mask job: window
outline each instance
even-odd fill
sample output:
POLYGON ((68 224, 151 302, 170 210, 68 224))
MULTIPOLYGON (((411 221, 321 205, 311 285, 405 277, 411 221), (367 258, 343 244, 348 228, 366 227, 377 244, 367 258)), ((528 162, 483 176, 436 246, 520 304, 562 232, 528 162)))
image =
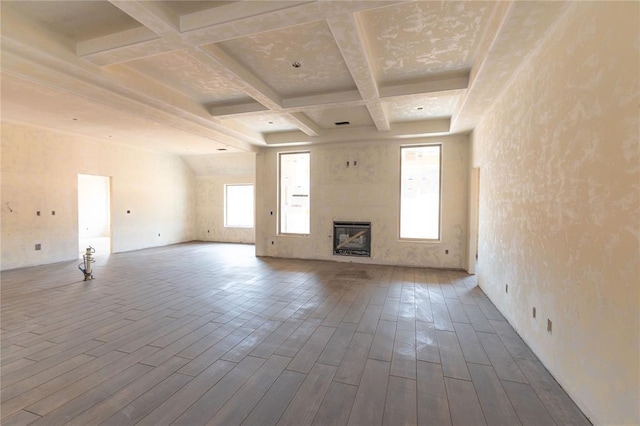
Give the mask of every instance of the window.
POLYGON ((430 145, 426 146, 411 146, 401 147, 401 185, 400 208, 400 239, 416 239, 439 240, 440 236, 441 150, 441 145, 430 145))
POLYGON ((280 153, 279 158, 279 232, 282 234, 310 234, 310 152, 298 152, 296 153, 280 153))
POLYGON ((225 185, 225 227, 254 227, 254 186, 250 184, 235 184, 233 185, 225 185))

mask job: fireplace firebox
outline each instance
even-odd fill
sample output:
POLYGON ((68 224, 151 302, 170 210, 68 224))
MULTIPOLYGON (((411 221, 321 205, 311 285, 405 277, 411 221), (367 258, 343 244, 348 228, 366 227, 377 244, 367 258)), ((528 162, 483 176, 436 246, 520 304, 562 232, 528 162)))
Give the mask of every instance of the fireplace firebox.
POLYGON ((335 221, 334 226, 333 251, 334 255, 371 257, 371 222, 347 222, 343 221, 339 222, 335 221))

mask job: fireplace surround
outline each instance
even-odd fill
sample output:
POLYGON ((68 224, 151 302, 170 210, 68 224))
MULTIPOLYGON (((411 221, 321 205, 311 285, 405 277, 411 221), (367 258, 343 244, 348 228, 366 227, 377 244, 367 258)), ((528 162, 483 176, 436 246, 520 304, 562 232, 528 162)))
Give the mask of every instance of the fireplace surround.
POLYGON ((333 224, 334 233, 333 240, 333 251, 334 255, 371 257, 371 222, 335 221, 333 224))

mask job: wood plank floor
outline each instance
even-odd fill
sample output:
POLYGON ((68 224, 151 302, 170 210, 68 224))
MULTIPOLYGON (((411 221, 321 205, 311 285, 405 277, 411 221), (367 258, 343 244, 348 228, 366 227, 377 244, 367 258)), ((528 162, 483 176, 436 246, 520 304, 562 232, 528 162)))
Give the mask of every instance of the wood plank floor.
POLYGON ((261 425, 499 425, 589 424, 590 423, 476 285, 475 277, 457 271, 253 257, 253 246, 226 244, 190 243, 102 257, 94 265, 94 281, 84 282, 75 261, 2 272, 1 402, 0 413, 2 425, 261 425))

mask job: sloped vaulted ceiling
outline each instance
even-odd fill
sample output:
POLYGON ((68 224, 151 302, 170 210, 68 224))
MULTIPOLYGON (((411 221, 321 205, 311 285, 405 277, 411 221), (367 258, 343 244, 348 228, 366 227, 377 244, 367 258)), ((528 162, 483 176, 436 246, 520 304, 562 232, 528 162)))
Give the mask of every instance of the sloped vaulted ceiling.
POLYGON ((563 2, 401 1, 13 1, 2 1, 2 119, 34 124, 183 155, 213 154, 219 151, 253 151, 262 146, 401 138, 408 139, 430 135, 469 132, 528 54, 567 7, 563 2))

